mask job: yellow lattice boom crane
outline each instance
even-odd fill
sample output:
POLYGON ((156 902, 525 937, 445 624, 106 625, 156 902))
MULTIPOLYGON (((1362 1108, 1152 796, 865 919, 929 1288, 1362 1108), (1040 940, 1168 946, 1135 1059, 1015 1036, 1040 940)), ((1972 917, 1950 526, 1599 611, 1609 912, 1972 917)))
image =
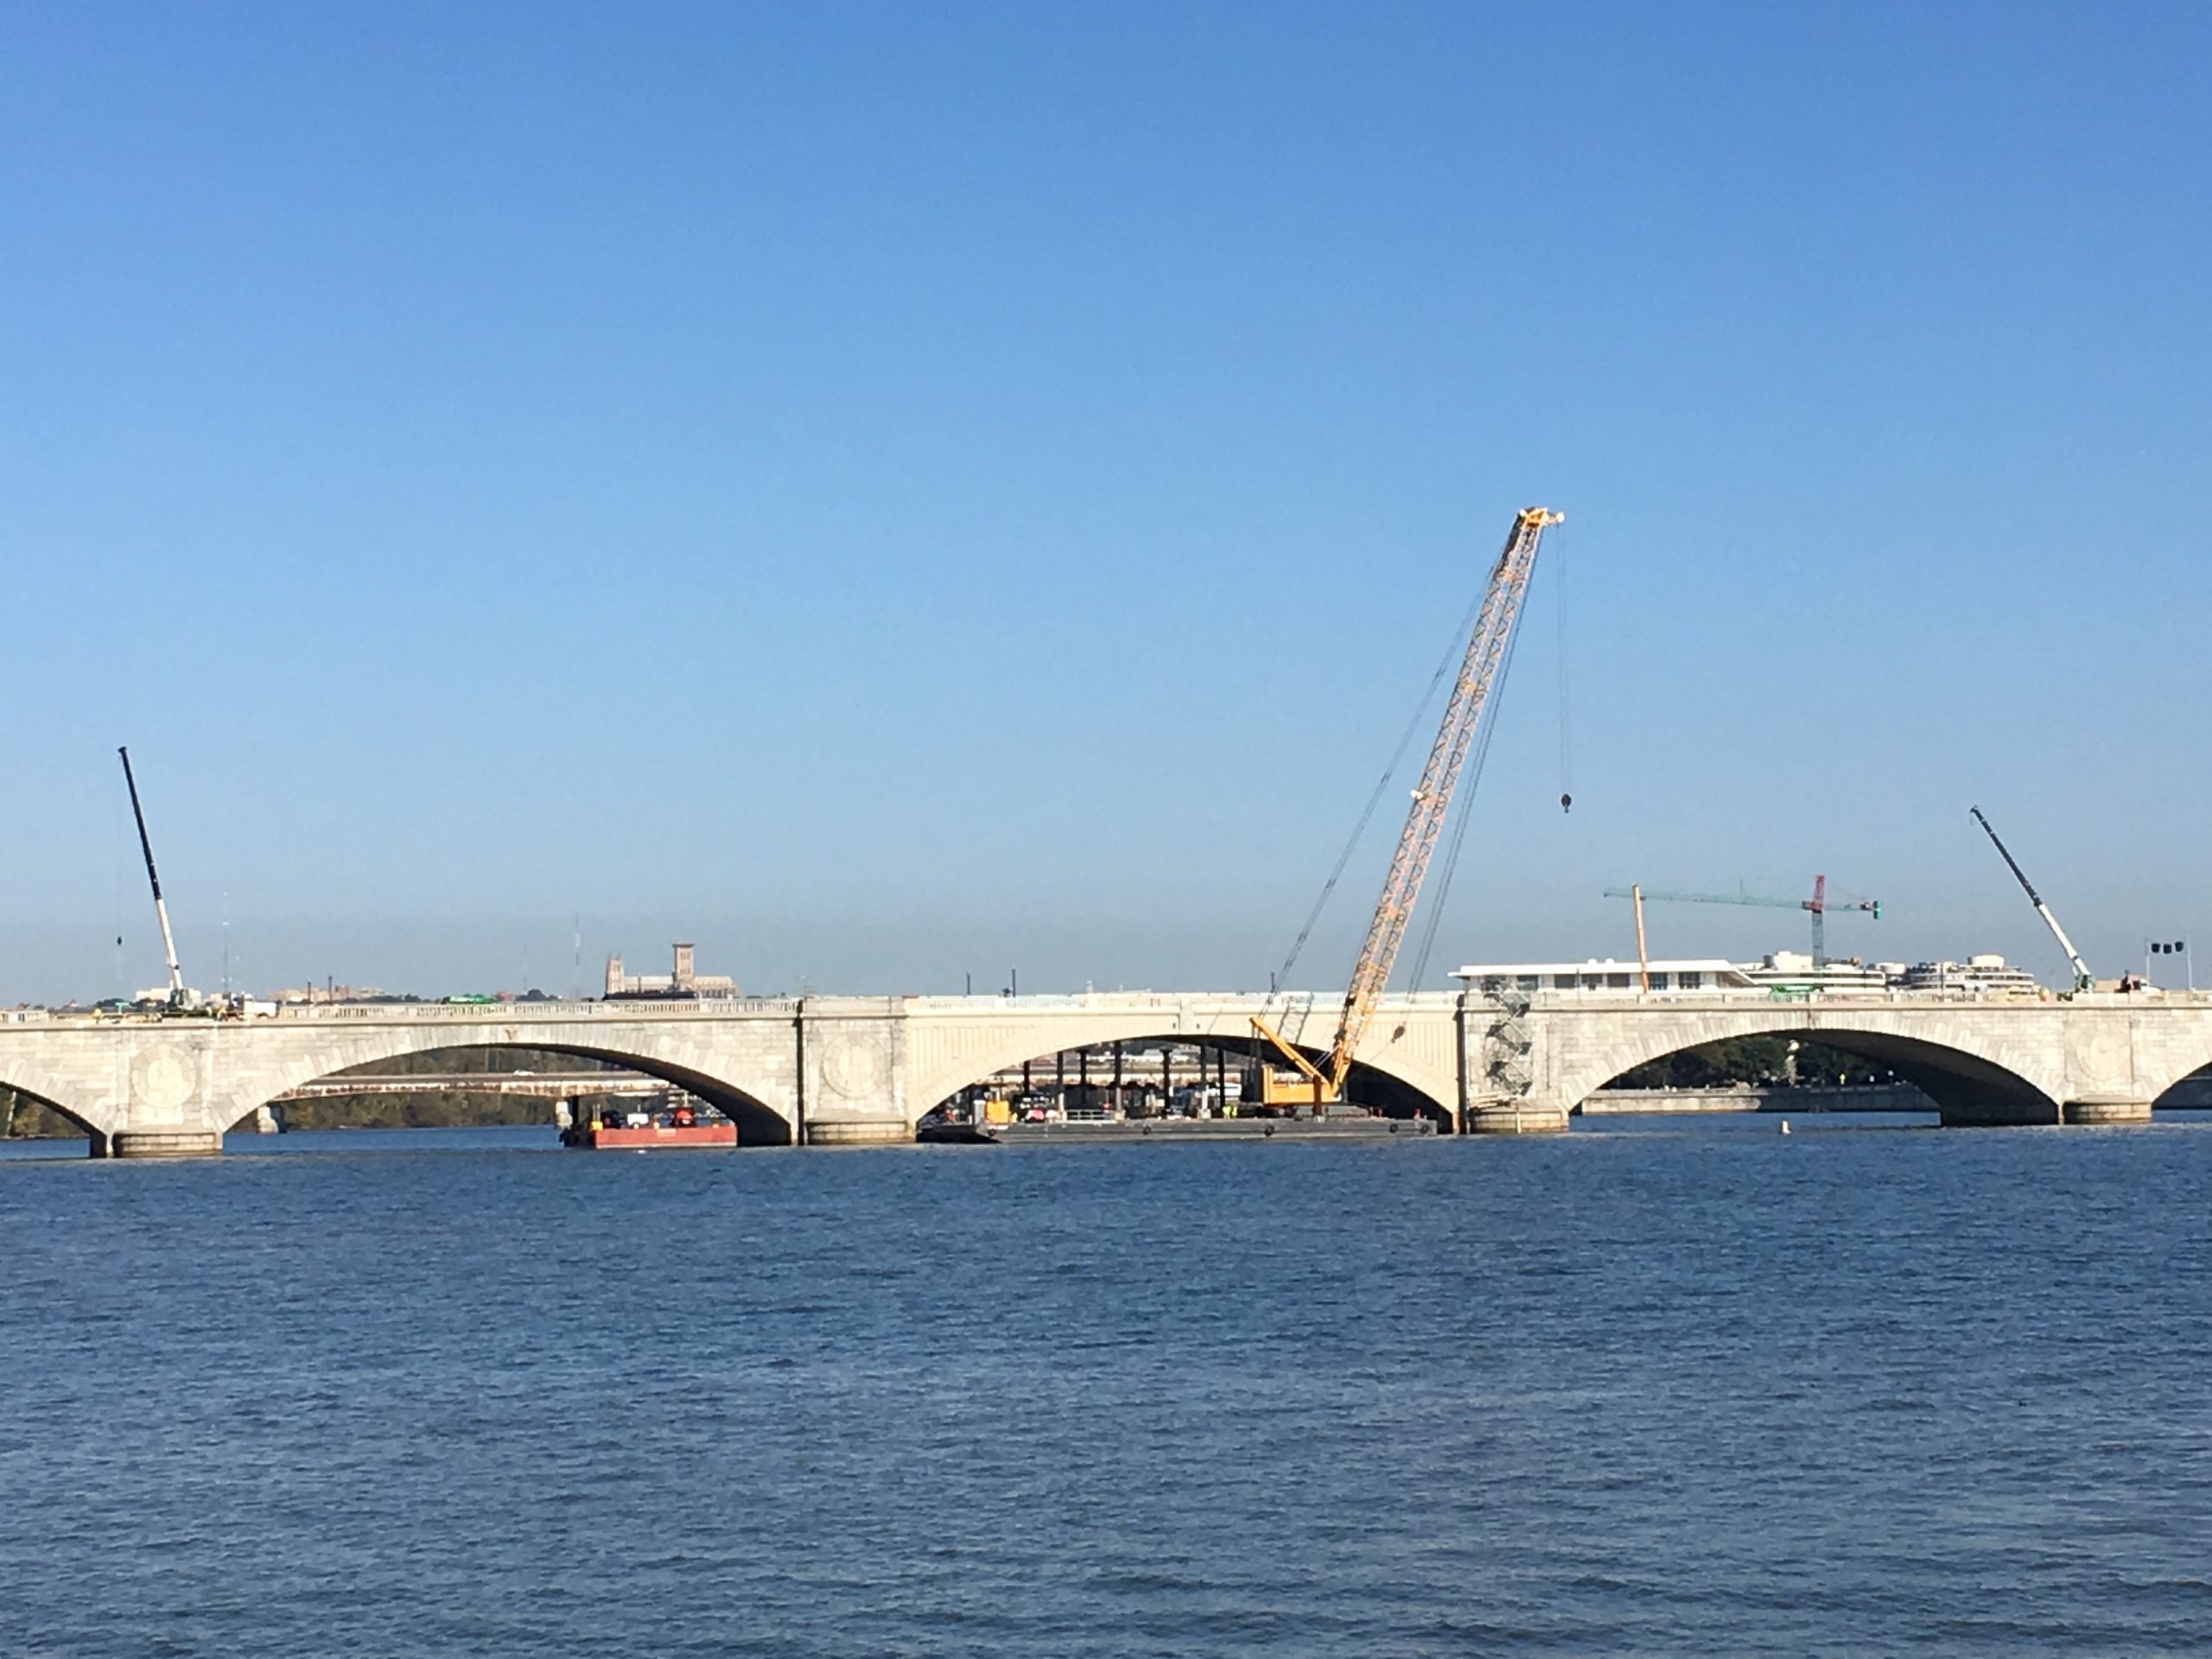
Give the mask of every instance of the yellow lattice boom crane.
POLYGON ((1262 1016, 1252 1020, 1255 1033, 1296 1069, 1288 1071, 1264 1065, 1260 1067, 1263 1104, 1319 1108, 1341 1103, 1354 1056, 1383 995, 1462 771, 1507 660, 1511 637, 1533 573, 1544 529, 1561 522, 1563 514, 1530 506, 1518 512, 1506 544, 1493 569, 1440 726, 1412 799, 1382 891, 1353 969, 1331 1047, 1319 1064, 1308 1058, 1262 1016))

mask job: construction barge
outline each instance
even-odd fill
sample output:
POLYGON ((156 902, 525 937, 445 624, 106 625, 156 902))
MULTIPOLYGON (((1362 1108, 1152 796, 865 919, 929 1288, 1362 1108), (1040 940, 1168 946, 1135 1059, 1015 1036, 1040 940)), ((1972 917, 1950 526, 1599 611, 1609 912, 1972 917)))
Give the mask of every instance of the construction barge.
POLYGON ((1023 1146, 1128 1143, 1135 1141, 1187 1144, 1253 1140, 1375 1141, 1434 1135, 1437 1126, 1427 1117, 1390 1118, 1363 1114, 1295 1116, 1254 1116, 1198 1118, 1178 1117, 1024 1122, 979 1124, 958 1119, 925 1120, 915 1134, 918 1145, 1002 1145, 1023 1146))

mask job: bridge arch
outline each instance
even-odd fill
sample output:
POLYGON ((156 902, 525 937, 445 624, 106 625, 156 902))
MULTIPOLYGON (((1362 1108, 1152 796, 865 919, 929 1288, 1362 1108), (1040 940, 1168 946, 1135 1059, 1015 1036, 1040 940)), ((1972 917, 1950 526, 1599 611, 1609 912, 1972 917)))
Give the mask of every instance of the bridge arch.
POLYGON ((2202 1057, 2192 1065, 2187 1059, 2166 1064, 2146 1083, 2145 1090, 2156 1109, 2201 1108, 2200 1103, 2212 1104, 2212 1041, 2203 1045, 2202 1057), (2177 1097, 2186 1093, 2188 1099, 2177 1097))
POLYGON ((0 1092, 14 1096, 10 1116, 13 1116, 14 1103, 29 1103, 60 1118, 87 1135, 96 1155, 104 1150, 111 1131, 101 1114, 92 1109, 73 1105, 66 1098, 70 1091, 57 1086, 52 1079, 41 1077, 36 1084, 27 1079, 37 1073, 32 1069, 12 1067, 7 1073, 0 1073, 0 1092))
POLYGON ((223 1131, 232 1128, 293 1089, 397 1058, 443 1051, 518 1048, 611 1064, 667 1082, 716 1108, 738 1126, 740 1145, 789 1145, 792 1138, 791 1121, 775 1104, 703 1065, 697 1056, 665 1052, 681 1047, 680 1039, 624 1040, 601 1032, 569 1031, 558 1027, 453 1025, 377 1026, 333 1034, 334 1040, 317 1044, 312 1055, 257 1072, 252 1085, 223 1103, 216 1111, 223 1131))
MULTIPOLYGON (((1154 1014, 1137 1013, 1125 1018, 1090 1016, 1056 1030, 1052 1021, 1024 1022, 1018 1028, 987 1032, 963 1047, 958 1057, 917 1069, 907 1093, 908 1116, 916 1122, 956 1095, 1006 1070, 1062 1052, 1109 1051, 1117 1044, 1169 1045, 1214 1049, 1249 1058, 1264 1046, 1249 1029, 1193 1030, 1154 1014)), ((1346 1090, 1354 1100, 1398 1116, 1427 1115, 1441 1123, 1452 1121, 1457 1080, 1436 1075, 1412 1056, 1363 1052, 1352 1066, 1346 1090)), ((1326 1046, 1293 1038, 1292 1045, 1317 1065, 1327 1053, 1326 1046)), ((1089 1079, 1094 1084, 1105 1081, 1095 1070, 1089 1079)), ((1127 1079, 1141 1084, 1141 1075, 1127 1079)))
POLYGON ((1645 1064, 1718 1042, 1751 1036, 1770 1036, 1821 1045, 1885 1065, 1913 1084, 1935 1102, 1947 1124, 2056 1124, 2063 1121, 2063 1078, 2031 1072, 2012 1056, 1998 1053, 1962 1025, 1931 1024, 1923 1015, 1914 1032, 1899 1031, 1896 1015, 1801 1004, 1730 1013, 1687 1011, 1679 1016, 1621 1023, 1628 1033, 1577 1053, 1556 1071, 1556 1093, 1571 1110, 1609 1083, 1645 1064))

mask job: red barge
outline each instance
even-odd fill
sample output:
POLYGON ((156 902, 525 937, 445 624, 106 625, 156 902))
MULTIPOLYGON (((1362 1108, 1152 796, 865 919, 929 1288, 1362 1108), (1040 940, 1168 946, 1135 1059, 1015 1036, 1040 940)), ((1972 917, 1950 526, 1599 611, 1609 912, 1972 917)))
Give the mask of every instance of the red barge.
POLYGON ((562 1131, 563 1145, 586 1149, 734 1148, 739 1144, 736 1123, 716 1114, 701 1115, 688 1104, 656 1115, 633 1111, 620 1121, 595 1116, 562 1131))

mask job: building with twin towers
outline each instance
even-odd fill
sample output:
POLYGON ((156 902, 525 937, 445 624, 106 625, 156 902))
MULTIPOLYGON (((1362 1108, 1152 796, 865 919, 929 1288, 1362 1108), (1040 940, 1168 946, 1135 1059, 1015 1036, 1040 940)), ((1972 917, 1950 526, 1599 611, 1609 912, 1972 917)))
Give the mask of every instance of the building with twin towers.
POLYGON ((741 994, 736 982, 728 976, 696 974, 692 943, 674 943, 672 972, 666 976, 625 974, 623 957, 618 953, 608 956, 606 966, 604 995, 607 999, 637 998, 704 999, 734 997, 741 994))

